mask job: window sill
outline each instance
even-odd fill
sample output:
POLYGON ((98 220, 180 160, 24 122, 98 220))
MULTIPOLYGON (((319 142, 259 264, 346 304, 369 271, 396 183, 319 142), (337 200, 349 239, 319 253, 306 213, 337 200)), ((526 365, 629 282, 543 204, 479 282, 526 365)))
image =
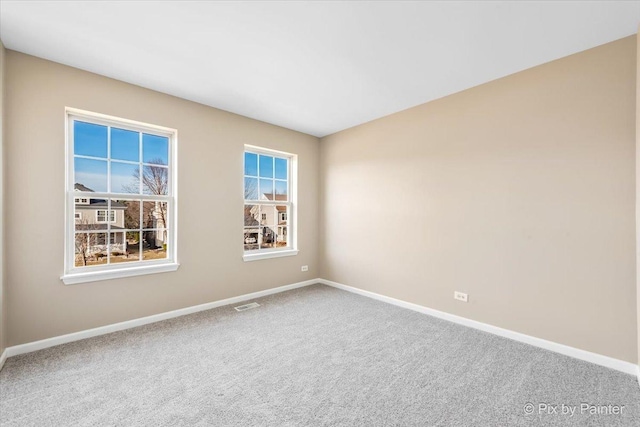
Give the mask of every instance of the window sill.
POLYGON ((176 271, 179 267, 179 263, 167 263, 163 264, 150 265, 120 269, 106 270, 67 274, 63 275, 61 279, 65 285, 69 285, 106 280, 130 277, 144 275, 168 272, 176 271))
POLYGON ((250 261, 254 261, 266 259, 283 257, 290 256, 294 256, 298 254, 298 250, 291 249, 287 250, 283 250, 270 252, 265 252, 253 254, 244 254, 243 259, 245 262, 250 261))

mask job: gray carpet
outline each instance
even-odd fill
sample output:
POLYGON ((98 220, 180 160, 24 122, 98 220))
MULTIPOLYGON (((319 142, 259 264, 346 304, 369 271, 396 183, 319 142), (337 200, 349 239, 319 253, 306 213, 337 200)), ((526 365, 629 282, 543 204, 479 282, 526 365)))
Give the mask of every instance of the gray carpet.
POLYGON ((640 426, 640 391, 635 377, 321 285, 317 285, 258 299, 262 307, 239 313, 229 306, 10 358, 0 373, 0 421, 3 426, 200 426, 482 426, 565 425, 640 426), (580 404, 623 405, 622 414, 582 414, 580 404), (576 407, 574 415, 562 414, 562 406, 539 413, 541 403, 576 407), (534 415, 525 414, 525 404, 534 404, 534 415))

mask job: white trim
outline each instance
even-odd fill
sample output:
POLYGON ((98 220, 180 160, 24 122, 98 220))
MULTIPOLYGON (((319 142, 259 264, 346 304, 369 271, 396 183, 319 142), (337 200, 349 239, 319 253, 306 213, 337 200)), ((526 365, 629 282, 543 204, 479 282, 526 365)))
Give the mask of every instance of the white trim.
POLYGON ((163 263, 159 264, 145 265, 138 265, 125 268, 120 268, 107 270, 85 271, 78 273, 66 274, 60 277, 65 285, 72 285, 91 282, 130 277, 144 275, 162 273, 176 271, 179 267, 179 263, 163 263))
MULTIPOLYGON (((247 149, 252 152, 269 156, 278 156, 293 157, 298 155, 293 153, 282 151, 249 144, 244 144, 245 152, 247 149)), ((244 175, 244 168, 243 173, 244 175)))
POLYGON ((8 349, 5 349, 0 356, 0 372, 4 366, 6 360, 8 356, 8 349))
POLYGON ((473 320, 393 298, 320 278, 319 283, 391 304, 469 327, 541 348, 612 369, 632 375, 637 375, 640 382, 640 372, 638 366, 632 363, 553 342, 473 320))
POLYGON ((6 357, 10 357, 35 351, 59 345, 141 326, 215 308, 262 297, 320 283, 320 279, 314 279, 305 281, 230 298, 158 314, 86 330, 10 347, 5 350, 6 357))
POLYGON ((282 250, 270 252, 259 252, 254 254, 250 253, 245 253, 243 256, 244 262, 253 261, 282 257, 293 256, 297 255, 300 251, 291 249, 289 250, 282 250))
POLYGON ((164 134, 164 136, 172 135, 175 131, 175 129, 119 117, 71 107, 65 107, 65 115, 71 115, 97 122, 98 124, 106 126, 115 126, 119 128, 138 132, 142 129, 151 132, 164 134))

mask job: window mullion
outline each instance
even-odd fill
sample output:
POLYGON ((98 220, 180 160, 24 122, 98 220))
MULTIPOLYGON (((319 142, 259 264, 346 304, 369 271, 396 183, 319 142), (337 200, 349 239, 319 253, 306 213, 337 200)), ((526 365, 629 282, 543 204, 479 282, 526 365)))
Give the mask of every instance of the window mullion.
POLYGON ((107 229, 106 241, 107 251, 107 265, 111 264, 111 208, 111 198, 107 199, 107 209, 106 213, 107 229))
POLYGON ((143 163, 143 133, 141 132, 140 131, 138 140, 139 160, 139 193, 140 195, 144 194, 143 183, 144 168, 143 163))

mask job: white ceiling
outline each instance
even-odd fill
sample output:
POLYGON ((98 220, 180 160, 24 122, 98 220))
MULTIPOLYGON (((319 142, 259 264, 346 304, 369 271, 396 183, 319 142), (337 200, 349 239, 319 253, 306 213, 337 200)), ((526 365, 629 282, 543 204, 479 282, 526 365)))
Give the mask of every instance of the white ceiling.
POLYGON ((636 33, 640 22, 640 2, 379 2, 179 2, 159 1, 122 2, 4 1, 0 1, 0 37, 7 48, 23 52, 316 136, 324 136, 537 65, 636 33))

